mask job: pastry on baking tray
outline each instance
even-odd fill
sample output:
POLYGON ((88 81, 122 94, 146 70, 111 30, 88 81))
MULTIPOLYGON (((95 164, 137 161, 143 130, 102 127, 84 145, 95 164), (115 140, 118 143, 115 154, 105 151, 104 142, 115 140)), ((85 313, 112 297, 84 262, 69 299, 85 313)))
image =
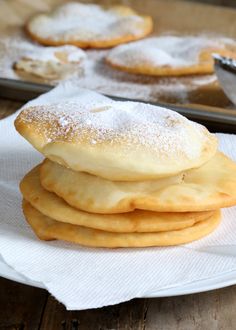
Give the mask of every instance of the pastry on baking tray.
POLYGON ((72 73, 79 68, 86 57, 86 55, 84 51, 74 46, 61 46, 59 47, 36 47, 33 51, 29 51, 22 56, 14 65, 14 69, 19 73, 21 72, 30 74, 46 79, 57 79, 68 74, 72 73))
POLYGON ((165 108, 137 102, 118 102, 118 101, 105 100, 100 102, 88 102, 82 105, 77 102, 62 102, 49 105, 43 105, 25 108, 17 118, 15 122, 16 129, 24 137, 39 151, 51 160, 77 171, 83 171, 113 181, 139 181, 176 175, 176 174, 189 169, 201 166, 215 155, 217 147, 217 138, 204 127, 185 118, 177 113, 165 108))
POLYGON ((95 4, 87 4, 71 2, 57 7, 53 12, 49 13, 39 14, 32 18, 26 25, 26 30, 33 40, 37 41, 41 44, 55 46, 69 44, 85 48, 104 48, 113 46, 142 38, 149 34, 152 30, 153 25, 151 17, 140 15, 130 8, 123 6, 111 6, 106 8, 95 4))
POLYGON ((197 74, 209 74, 214 72, 212 54, 215 53, 230 57, 236 57, 236 43, 232 40, 227 38, 213 37, 201 35, 195 36, 185 36, 163 35, 164 36, 154 37, 139 41, 118 46, 110 51, 106 58, 106 62, 115 68, 132 73, 147 75, 162 76, 177 76, 197 74))
POLYGON ((132 233, 117 233, 98 230, 56 221, 44 215, 34 208, 27 201, 23 201, 23 209, 26 219, 38 237, 43 240, 48 240, 59 239, 86 246, 114 248, 121 247, 137 247, 160 246, 165 246, 183 244, 202 238, 212 232, 218 225, 220 221, 220 211, 216 211, 210 217, 191 226, 183 229, 164 232, 132 233))
POLYGON ((57 195, 46 190, 41 186, 39 172, 40 166, 37 166, 26 175, 21 182, 20 187, 23 197, 27 201, 36 209, 41 213, 58 221, 91 228, 96 229, 113 232, 154 232, 176 230, 192 226, 196 223, 204 220, 212 216, 214 211, 200 212, 193 212, 177 213, 173 212, 169 213, 153 212, 138 210, 132 212, 117 214, 108 214, 104 215, 92 213, 84 212, 78 209, 73 208, 57 195))
POLYGON ((201 167, 183 172, 177 176, 154 180, 134 182, 114 182, 85 173, 71 170, 49 160, 44 161, 41 167, 41 181, 44 188, 55 193, 72 206, 89 212, 102 213, 112 213, 129 212, 135 209, 151 210, 161 212, 178 212, 215 210, 224 207, 228 207, 236 204, 236 165, 233 161, 219 151, 214 157, 201 167))

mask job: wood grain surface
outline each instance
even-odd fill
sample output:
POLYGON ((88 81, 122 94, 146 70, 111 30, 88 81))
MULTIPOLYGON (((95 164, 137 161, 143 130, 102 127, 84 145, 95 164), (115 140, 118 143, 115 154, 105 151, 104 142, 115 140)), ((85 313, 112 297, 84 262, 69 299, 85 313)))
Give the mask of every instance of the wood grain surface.
POLYGON ((14 101, 0 99, 0 120, 12 114, 13 113, 18 109, 19 109, 22 104, 21 102, 12 102, 14 101))
POLYGON ((148 299, 136 299, 117 305, 96 309, 81 311, 66 311, 65 307, 57 301, 44 290, 27 286, 3 279, 0 279, 0 329, 5 330, 111 330, 206 330, 235 330, 236 316, 235 310, 236 304, 236 286, 232 286, 227 288, 198 294, 175 297, 148 299))

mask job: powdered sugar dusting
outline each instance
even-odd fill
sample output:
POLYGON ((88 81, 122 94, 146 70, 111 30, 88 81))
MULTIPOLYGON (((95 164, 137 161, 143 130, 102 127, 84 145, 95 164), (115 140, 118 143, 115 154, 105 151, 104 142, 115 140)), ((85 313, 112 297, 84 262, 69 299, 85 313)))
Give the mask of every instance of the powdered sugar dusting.
POLYGON ((60 63, 66 62, 73 63, 78 63, 84 60, 86 56, 85 52, 82 50, 74 46, 66 45, 67 46, 51 47, 46 47, 36 46, 30 51, 26 51, 22 58, 25 58, 31 60, 33 60, 45 62, 50 61, 60 63), (61 56, 59 55, 62 54, 61 56))
POLYGON ((123 15, 118 11, 112 9, 104 10, 101 6, 93 4, 86 4, 71 2, 72 3, 65 4, 59 7, 51 14, 39 15, 32 19, 28 26, 29 30, 34 34, 42 38, 49 39, 56 41, 64 41, 81 40, 85 41, 94 40, 108 40, 114 38, 118 38, 128 34, 129 35, 137 35, 142 34, 144 21, 142 17, 130 12, 128 15, 123 15))
POLYGON ((21 30, 17 29, 9 29, 0 35, 0 77, 14 79, 35 81, 41 83, 45 83, 55 84, 60 80, 67 78, 68 76, 73 77, 80 77, 83 73, 84 63, 86 59, 86 53, 82 50, 74 46, 44 47, 28 40, 21 30), (51 68, 60 69, 55 65, 60 64, 60 68, 63 69, 63 65, 69 64, 73 65, 73 70, 67 70, 66 65, 62 75, 54 75, 54 77, 48 80, 47 77, 47 69, 45 75, 41 74, 43 78, 36 77, 32 75, 24 77, 12 68, 15 63, 21 63, 21 61, 26 64, 36 61, 37 67, 33 68, 35 71, 37 68, 43 72, 44 65, 50 62, 51 68))
MULTIPOLYGON (((191 96, 192 91, 198 90, 202 86, 214 83, 216 82, 216 76, 212 75, 181 77, 176 78, 172 77, 165 78, 161 77, 152 77, 130 74, 121 71, 115 70, 105 63, 104 58, 108 55, 109 50, 86 50, 87 59, 82 62, 83 72, 80 66, 76 66, 72 76, 77 78, 78 86, 116 96, 132 98, 153 102, 158 101, 167 102, 188 103, 192 101, 191 96)), ((49 80, 32 76, 24 77, 13 70, 13 64, 29 52, 35 52, 40 46, 31 42, 21 31, 16 30, 6 32, 0 38, 0 76, 4 78, 27 80, 54 85, 63 78, 49 80)), ((198 93, 194 99, 197 104, 198 93)), ((201 101, 200 93, 199 97, 201 101)))
POLYGON ((220 49, 225 48, 227 44, 232 44, 233 40, 226 38, 217 38, 202 36, 175 36, 167 35, 165 36, 155 37, 118 46, 111 50, 107 57, 109 61, 115 64, 127 67, 133 67, 145 65, 152 67, 168 66, 175 67, 184 67, 198 64, 200 52, 208 48, 220 49))
POLYGON ((192 159, 199 157, 202 150, 202 144, 205 144, 212 135, 208 133, 206 129, 199 125, 188 120, 177 113, 167 109, 146 104, 134 102, 117 102, 109 100, 97 102, 93 101, 89 102, 89 97, 87 103, 80 104, 79 100, 69 101, 51 104, 46 106, 34 106, 25 108, 19 119, 28 125, 32 125, 36 133, 42 136, 48 142, 81 142, 96 147, 99 145, 108 145, 113 146, 119 144, 127 153, 131 150, 142 148, 147 148, 164 158, 177 159, 182 156, 192 159), (193 144, 192 137, 195 141, 193 144), (99 109, 101 111, 93 111, 99 109))

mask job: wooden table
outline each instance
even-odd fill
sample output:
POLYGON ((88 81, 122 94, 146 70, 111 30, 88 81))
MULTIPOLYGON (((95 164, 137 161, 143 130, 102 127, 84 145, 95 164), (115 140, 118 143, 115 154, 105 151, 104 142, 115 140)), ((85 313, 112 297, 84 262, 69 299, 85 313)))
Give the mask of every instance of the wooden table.
POLYGON ((0 278, 0 330, 34 330, 38 329, 45 330, 112 330, 124 329, 153 330, 203 330, 207 329, 212 330, 231 330, 235 329, 236 319, 236 286, 199 294, 167 298, 149 299, 135 299, 129 302, 123 303, 118 305, 97 309, 81 311, 68 311, 44 290, 23 285, 0 278))
MULTIPOLYGON (((45 330, 83 330, 123 329, 168 330, 188 330, 197 329, 202 330, 206 329, 215 330, 232 330, 236 328, 236 286, 226 288, 205 293, 176 297, 151 299, 136 299, 129 302, 114 306, 91 310, 71 312, 66 311, 64 307, 48 294, 46 290, 30 287, 0 278, 0 330, 34 330, 38 329, 45 330)), ((21 103, 4 100, 0 100, 0 118, 3 118, 12 113, 20 107, 21 103)))

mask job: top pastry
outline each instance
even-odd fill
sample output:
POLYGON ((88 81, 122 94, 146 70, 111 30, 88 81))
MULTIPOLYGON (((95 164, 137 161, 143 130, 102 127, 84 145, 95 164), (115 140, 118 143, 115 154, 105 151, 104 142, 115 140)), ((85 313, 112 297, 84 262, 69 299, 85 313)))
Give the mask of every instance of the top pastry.
POLYGON ((198 167, 208 161, 215 154, 217 147, 217 140, 215 136, 209 133, 206 128, 189 120, 175 112, 165 108, 137 102, 121 102, 113 101, 108 98, 93 99, 89 97, 81 103, 78 91, 77 97, 43 104, 43 99, 47 94, 39 99, 39 105, 27 106, 18 116, 15 122, 16 129, 39 151, 51 160, 77 171, 82 171, 114 181, 138 181, 174 175, 187 169, 198 167))
POLYGON ((32 38, 42 44, 55 46, 67 44, 78 46, 82 48, 103 48, 110 47, 127 42, 140 39, 151 32, 153 25, 151 17, 138 15, 137 13, 128 7, 122 6, 114 6, 106 8, 93 4, 84 4, 75 2, 71 2, 57 7, 53 12, 37 15, 30 20, 26 25, 26 30, 32 38))
POLYGON ((212 54, 217 53, 222 55, 236 58, 236 44, 234 40, 228 38, 218 37, 213 37, 201 35, 193 36, 185 36, 163 35, 165 36, 154 37, 143 40, 130 43, 125 45, 121 45, 111 50, 106 59, 109 64, 118 69, 132 73, 161 76, 176 76, 192 74, 208 74, 214 72, 212 54))

